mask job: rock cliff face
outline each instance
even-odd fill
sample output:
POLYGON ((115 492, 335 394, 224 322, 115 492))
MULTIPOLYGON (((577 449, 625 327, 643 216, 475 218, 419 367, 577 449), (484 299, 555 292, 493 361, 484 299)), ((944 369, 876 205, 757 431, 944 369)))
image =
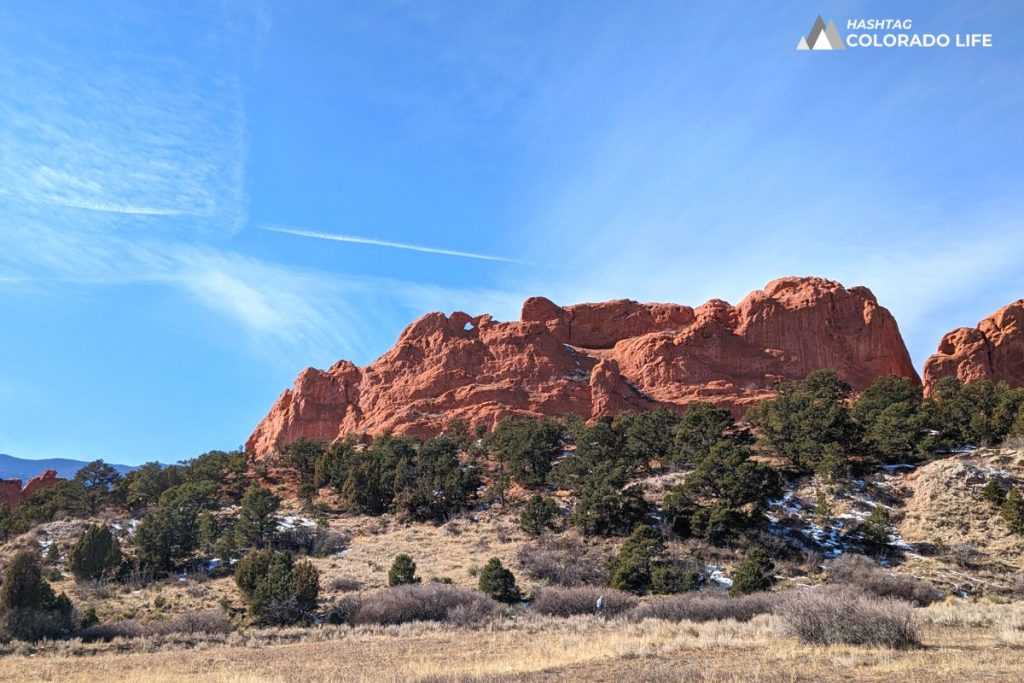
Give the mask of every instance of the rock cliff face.
POLYGON ((6 505, 13 511, 26 498, 36 491, 53 485, 60 481, 55 470, 50 469, 31 479, 23 487, 21 479, 0 479, 0 505, 6 505))
POLYGON ((974 328, 958 328, 946 334, 940 342, 937 352, 928 359, 924 366, 925 392, 930 392, 936 382, 945 377, 956 377, 966 383, 987 379, 1006 382, 1015 387, 1024 386, 1024 298, 1003 307, 982 321, 974 328))
POLYGON ((884 373, 918 378, 893 317, 865 287, 850 288, 821 278, 785 278, 773 281, 735 306, 715 299, 697 308, 674 304, 642 304, 625 300, 561 307, 542 297, 527 299, 519 322, 499 322, 486 315, 431 313, 410 324, 390 351, 364 369, 342 360, 326 371, 309 368, 300 374, 292 389, 284 391, 247 441, 246 448, 252 457, 263 457, 299 437, 338 438, 350 433, 378 433, 385 430, 422 435, 437 433, 452 416, 489 425, 510 414, 541 416, 573 413, 590 418, 663 406, 679 409, 696 400, 710 400, 739 412, 769 395, 778 381, 799 379, 815 369, 833 368, 858 391, 884 373))

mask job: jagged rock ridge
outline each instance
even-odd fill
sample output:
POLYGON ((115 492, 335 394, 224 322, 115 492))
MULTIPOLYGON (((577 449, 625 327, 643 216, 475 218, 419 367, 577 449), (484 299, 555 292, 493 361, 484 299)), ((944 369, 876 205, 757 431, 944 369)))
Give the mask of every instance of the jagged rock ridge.
POLYGON ((858 391, 881 375, 896 374, 918 379, 894 318, 865 287, 846 288, 828 279, 791 277, 775 280, 734 306, 716 299, 695 308, 676 304, 645 304, 624 300, 561 307, 539 296, 525 301, 520 322, 497 322, 487 315, 429 313, 407 327, 391 350, 363 369, 343 360, 325 371, 308 368, 284 391, 247 441, 246 450, 260 458, 301 437, 338 438, 350 433, 378 433, 385 430, 423 435, 437 433, 452 416, 490 425, 507 415, 561 415, 572 413, 591 418, 666 405, 678 409, 695 400, 710 400, 739 412, 768 396, 779 381, 801 378, 815 369, 833 368, 858 391))
POLYGON ((37 491, 55 484, 60 481, 55 470, 49 469, 31 479, 23 486, 22 480, 18 478, 8 479, 0 479, 0 505, 5 505, 12 511, 26 498, 37 491))
POLYGON ((960 327, 944 335, 935 354, 928 358, 924 366, 925 390, 930 391, 941 378, 953 376, 966 383, 987 379, 997 381, 1005 381, 1015 387, 1024 386, 1024 298, 1003 307, 984 319, 974 328, 960 327))

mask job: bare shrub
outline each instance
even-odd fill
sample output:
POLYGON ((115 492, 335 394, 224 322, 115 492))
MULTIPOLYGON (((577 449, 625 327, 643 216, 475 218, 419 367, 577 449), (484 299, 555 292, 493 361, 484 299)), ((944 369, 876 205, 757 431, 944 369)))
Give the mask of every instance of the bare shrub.
POLYGON ((587 586, 577 587, 548 587, 541 589, 531 604, 531 609, 541 614, 564 617, 583 614, 594 614, 598 613, 608 616, 614 616, 634 607, 638 601, 633 595, 616 589, 587 586), (602 597, 602 609, 598 610, 597 603, 602 597))
POLYGON ((566 586, 605 585, 608 579, 604 558, 592 545, 571 537, 555 537, 541 540, 522 546, 518 554, 518 560, 526 575, 533 579, 545 581, 553 585, 566 586))
POLYGON ((362 587, 362 583, 358 580, 349 576, 342 576, 331 579, 329 585, 330 589, 337 592, 352 592, 357 591, 362 587))
POLYGON ((470 618, 476 619, 476 623, 495 616, 500 612, 500 605, 490 598, 476 591, 441 583, 422 583, 401 585, 378 591, 364 598, 351 621, 356 624, 374 624, 389 625, 420 621, 448 622, 457 618, 464 626, 470 618))
POLYGON ((787 631, 796 636, 804 643, 826 645, 841 644, 886 646, 894 648, 905 648, 919 645, 919 640, 913 621, 911 606, 902 601, 891 598, 878 598, 848 587, 828 586, 788 593, 780 611, 787 631))
POLYGON ((112 590, 109 581, 100 579, 76 582, 74 589, 75 594, 80 598, 91 601, 107 599, 111 596, 112 590))
POLYGON ((926 581, 914 577, 886 572, 868 558, 860 555, 845 554, 827 564, 826 568, 831 583, 849 584, 875 596, 896 598, 920 606, 926 606, 942 597, 942 593, 926 581))
POLYGON ((232 630, 232 625, 222 612, 215 610, 206 610, 197 612, 189 612, 166 622, 157 622, 162 624, 161 633, 217 633, 226 634, 232 630))
POLYGON ((117 638, 138 638, 176 634, 226 634, 232 631, 231 622, 220 612, 213 609, 204 611, 187 613, 173 619, 165 620, 141 621, 128 619, 96 624, 80 631, 76 634, 85 641, 93 641, 98 640, 107 641, 117 638))
POLYGON ((976 568, 981 558, 981 553, 974 547, 967 544, 958 544, 949 548, 947 552, 947 558, 961 568, 970 569, 976 568))
POLYGON ((128 590, 141 590, 156 581, 156 573, 154 568, 150 565, 141 566, 137 563, 133 563, 122 575, 121 582, 128 590))
POLYGON ((448 612, 446 620, 449 624, 463 627, 479 625, 495 618, 499 611, 493 603, 480 600, 463 603, 451 608, 448 612))
POLYGON ((360 604, 359 599, 353 596, 349 596, 330 606, 325 613, 325 621, 330 624, 339 625, 352 623, 355 615, 359 608, 360 604))
POLYGON ((683 621, 702 622, 732 619, 739 622, 748 621, 758 614, 771 613, 777 608, 780 602, 781 595, 763 592, 735 597, 731 597, 721 594, 692 593, 669 597, 644 603, 631 610, 627 616, 630 620, 659 619, 669 621, 683 621))
POLYGON ((1024 449, 1024 436, 1008 436, 1003 442, 1002 446, 1005 448, 1016 449, 1024 449))
POLYGON ((272 544, 273 548, 277 550, 290 552, 295 555, 305 555, 313 557, 325 557, 338 553, 346 547, 351 539, 349 534, 320 527, 298 526, 277 532, 272 544))

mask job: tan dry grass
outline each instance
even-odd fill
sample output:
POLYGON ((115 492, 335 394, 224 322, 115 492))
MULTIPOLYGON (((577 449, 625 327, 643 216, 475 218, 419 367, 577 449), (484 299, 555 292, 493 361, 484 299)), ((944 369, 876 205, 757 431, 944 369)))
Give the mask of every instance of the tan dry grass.
MULTIPOLYGON (((231 683, 247 681, 533 681, 552 680, 631 681, 707 680, 738 681, 899 681, 903 683, 981 680, 1020 680, 1020 648, 1000 635, 1016 620, 1016 609, 995 609, 986 628, 940 626, 922 610, 924 648, 906 651, 850 646, 812 647, 781 636, 776 618, 764 614, 748 622, 669 623, 652 619, 638 624, 587 617, 569 619, 531 618, 500 622, 484 630, 464 630, 425 623, 383 628, 297 630, 229 635, 227 643, 198 642, 189 650, 154 640, 148 652, 117 652, 118 643, 104 644, 95 656, 74 656, 56 651, 31 657, 18 654, 0 659, 0 679, 15 681, 171 681, 198 680, 231 683)), ((949 606, 946 611, 962 610, 966 615, 998 606, 949 606)))

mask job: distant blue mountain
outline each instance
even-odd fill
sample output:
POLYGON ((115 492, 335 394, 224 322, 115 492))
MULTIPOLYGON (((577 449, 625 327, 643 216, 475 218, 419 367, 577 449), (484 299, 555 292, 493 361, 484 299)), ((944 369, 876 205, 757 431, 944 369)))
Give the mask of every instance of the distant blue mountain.
MULTIPOLYGON (((17 478, 25 481, 49 469, 56 470, 59 477, 71 479, 88 462, 69 459, 30 459, 20 458, 0 453, 0 479, 17 478)), ((122 475, 135 469, 137 467, 108 463, 122 475)))

